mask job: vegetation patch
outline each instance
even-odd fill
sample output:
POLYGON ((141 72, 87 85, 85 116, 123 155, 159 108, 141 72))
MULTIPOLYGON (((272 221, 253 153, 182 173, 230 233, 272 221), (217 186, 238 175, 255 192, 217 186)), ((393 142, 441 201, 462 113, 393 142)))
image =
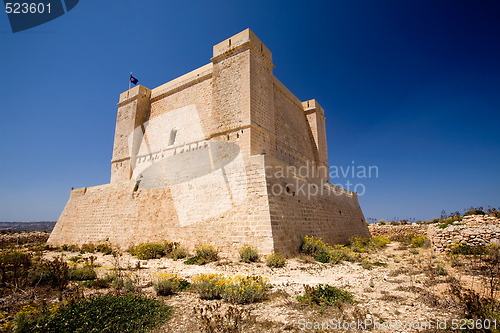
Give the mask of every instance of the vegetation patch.
POLYGON ((188 251, 185 247, 181 246, 176 246, 178 247, 173 248, 169 254, 168 253, 169 257, 175 260, 181 259, 185 258, 189 256, 189 252, 188 251))
POLYGON ((109 275, 103 278, 100 278, 93 280, 86 281, 82 283, 82 286, 89 288, 98 289, 110 288, 112 283, 114 280, 113 276, 109 275))
POLYGON ((175 274, 168 274, 162 273, 157 276, 157 281, 154 285, 154 289, 158 296, 166 296, 174 294, 178 292, 184 291, 190 287, 190 283, 186 280, 180 277, 175 274))
MULTIPOLYGON (((450 285, 451 294, 457 299, 459 304, 461 305, 464 317, 475 320, 479 319, 484 321, 488 320, 491 322, 498 322, 500 319, 500 303, 492 297, 484 297, 472 289, 464 288, 458 281, 454 280, 450 285)), ((496 332, 496 330, 492 331, 488 328, 474 330, 480 332, 496 332)))
POLYGON ((24 312, 19 314, 16 319, 18 331, 25 332, 56 332, 61 333, 72 332, 146 332, 164 323, 169 318, 172 309, 161 301, 131 294, 124 296, 107 294, 109 295, 91 296, 86 299, 76 300, 43 313, 37 317, 32 312, 28 314, 24 312))
POLYGON ((317 305, 338 306, 344 303, 354 303, 353 296, 350 292, 327 284, 320 284, 315 287, 312 287, 308 285, 304 285, 304 294, 301 296, 297 296, 298 301, 304 304, 313 305, 317 305))
POLYGON ((193 290, 199 294, 200 298, 208 300, 221 298, 221 292, 225 285, 224 275, 219 274, 202 274, 197 276, 192 279, 192 286, 193 290))
POLYGON ((377 236, 370 238, 358 236, 351 238, 349 246, 340 245, 328 246, 324 244, 321 238, 316 238, 312 236, 305 236, 300 247, 301 252, 315 258, 315 260, 324 263, 338 264, 344 261, 362 261, 363 259, 360 253, 367 253, 375 249, 379 249, 384 247, 391 241, 387 238, 382 236, 377 236))
POLYGON ((54 288, 62 290, 67 286, 69 279, 69 268, 67 263, 60 257, 55 258, 51 260, 42 259, 38 261, 31 269, 28 274, 28 278, 32 286, 45 285, 49 285, 54 288))
POLYGON ((485 215, 485 213, 482 209, 476 208, 475 208, 468 210, 465 214, 465 216, 474 215, 485 215))
POLYGON ((132 254, 136 256, 138 259, 143 260, 153 259, 160 258, 165 255, 163 244, 156 242, 152 242, 150 243, 145 243, 138 245, 135 249, 132 254))
POLYGON ((196 248, 195 256, 192 257, 183 262, 185 263, 184 264, 192 265, 194 264, 199 265, 203 265, 210 262, 214 262, 219 260, 218 251, 211 245, 204 245, 196 248))
POLYGON ((486 247, 481 245, 473 246, 467 244, 461 243, 452 243, 449 247, 449 253, 453 255, 482 255, 487 253, 487 249, 486 247))
POLYGON ((281 268, 285 267, 287 263, 286 258, 282 255, 278 253, 274 253, 274 254, 268 256, 266 260, 266 264, 268 267, 277 268, 281 268))
POLYGON ((97 274, 93 266, 89 265, 84 265, 80 267, 76 266, 69 269, 68 275, 70 280, 84 281, 85 280, 93 280, 97 278, 97 274))
POLYGON ((224 285, 221 296, 226 302, 241 304, 252 303, 260 301, 267 297, 267 292, 270 286, 267 280, 259 276, 235 276, 235 277, 224 279, 224 285))
POLYGON ((259 255, 256 247, 255 247, 248 245, 244 245, 242 249, 239 251, 240 259, 243 262, 250 263, 259 261, 259 255))
POLYGON ((94 253, 96 252, 96 248, 94 244, 89 243, 87 244, 83 244, 80 249, 80 253, 82 254, 87 253, 94 253))
POLYGON ((366 253, 371 251, 369 250, 375 250, 383 248, 390 243, 390 239, 386 237, 382 236, 367 237, 359 236, 355 236, 350 239, 350 243, 349 245, 353 252, 362 253, 366 253))
POLYGON ((61 250, 63 251, 74 252, 80 252, 80 247, 74 244, 68 245, 69 244, 65 244, 61 246, 61 250))
POLYGON ((202 299, 223 299, 228 302, 232 303, 241 304, 251 303, 260 301, 266 298, 270 285, 266 279, 259 276, 241 276, 227 277, 217 274, 202 274, 193 278, 193 289, 199 294, 202 299))
POLYGON ((428 236, 422 235, 418 236, 416 236, 411 239, 411 247, 416 248, 424 247, 426 243, 427 237, 428 236))
POLYGON ((318 256, 329 251, 328 246, 324 244, 321 238, 316 238, 313 236, 305 236, 303 240, 300 248, 301 252, 316 258, 318 256))
POLYGON ((452 225, 456 222, 458 222, 462 221, 463 217, 459 215, 454 215, 456 216, 451 216, 447 218, 440 219, 436 221, 438 223, 438 227, 442 229, 444 229, 451 225, 452 225))
POLYGON ((105 243, 101 243, 96 246, 96 250, 99 252, 100 252, 105 255, 108 255, 113 253, 113 249, 112 248, 109 244, 105 243))
POLYGON ((19 282, 25 279, 32 264, 32 255, 24 251, 18 250, 7 250, 0 252, 0 285, 4 286, 8 283, 12 283, 17 286, 19 282))

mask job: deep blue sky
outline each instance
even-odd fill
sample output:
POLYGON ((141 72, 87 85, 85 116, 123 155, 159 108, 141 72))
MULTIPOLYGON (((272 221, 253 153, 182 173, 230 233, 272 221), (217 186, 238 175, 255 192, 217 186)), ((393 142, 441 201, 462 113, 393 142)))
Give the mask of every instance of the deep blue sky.
MULTIPOLYGON (((437 1, 433 0, 403 1, 250 1, 246 2, 226 1, 91 1, 85 0, 62 17, 24 32, 12 33, 5 13, 0 13, 0 132, 3 138, 0 144, 0 221, 57 220, 68 198, 70 188, 108 184, 118 97, 128 86, 128 76, 131 70, 144 86, 153 88, 211 61, 213 45, 247 28, 251 28, 273 53, 274 73, 300 100, 317 99, 326 112, 330 164, 346 167, 351 165, 378 166, 379 178, 349 180, 365 186, 366 192, 359 200, 366 216, 378 218, 411 217, 426 219, 440 215, 441 210, 452 211, 479 205, 500 206, 500 1, 437 1)), ((346 179, 331 179, 336 183, 346 184, 346 179)))

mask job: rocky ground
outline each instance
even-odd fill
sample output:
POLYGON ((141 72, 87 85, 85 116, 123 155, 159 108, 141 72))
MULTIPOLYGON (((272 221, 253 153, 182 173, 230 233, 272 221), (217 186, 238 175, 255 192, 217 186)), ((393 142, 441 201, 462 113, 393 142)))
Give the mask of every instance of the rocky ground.
MULTIPOLYGON (((463 317, 460 308, 447 293, 451 276, 459 277, 464 281, 471 278, 464 276, 451 267, 445 256, 434 256, 431 249, 408 248, 397 242, 392 242, 385 248, 369 255, 371 267, 364 267, 359 263, 347 262, 335 265, 318 263, 309 257, 289 258, 285 268, 269 268, 263 263, 249 264, 226 258, 202 266, 184 264, 182 260, 177 261, 166 258, 141 261, 125 252, 118 260, 109 255, 96 254, 99 275, 104 276, 118 266, 126 269, 125 272, 142 292, 154 295, 153 284, 156 275, 161 272, 173 273, 189 280, 200 273, 218 273, 226 275, 259 275, 267 278, 273 285, 269 299, 259 303, 233 306, 221 301, 203 301, 195 293, 183 292, 173 296, 161 297, 166 303, 175 307, 173 318, 157 332, 199 332, 204 325, 200 311, 205 311, 205 320, 234 322, 234 316, 224 314, 228 311, 237 311, 245 331, 263 332, 300 331, 308 325, 336 320, 345 325, 354 321, 368 324, 371 320, 379 323, 417 325, 418 329, 408 328, 398 329, 394 325, 389 332, 432 331, 421 327, 427 323, 434 327, 437 321, 449 320, 463 317), (304 285, 316 285, 321 283, 334 286, 350 291, 354 296, 356 304, 337 307, 313 307, 299 303, 296 297, 304 292, 304 285), (435 271, 439 265, 443 270, 435 271)), ((51 252, 46 255, 50 257, 61 255, 68 259, 78 254, 68 252, 51 252)), ((381 326, 371 331, 388 331, 381 326)), ((97 292, 86 288, 86 294, 97 292)), ((332 331, 324 326, 324 331, 332 331)))
MULTIPOLYGON (((469 288, 484 297, 491 289, 484 283, 491 282, 481 270, 474 269, 479 259, 469 256, 452 256, 435 252, 427 241, 426 246, 414 248, 397 233, 393 241, 384 248, 364 253, 365 261, 324 264, 304 255, 288 258, 285 268, 269 268, 264 261, 249 264, 241 262, 236 258, 225 258, 203 265, 186 265, 183 260, 175 260, 164 257, 158 259, 140 260, 124 251, 118 256, 64 251, 46 250, 44 243, 48 237, 48 233, 38 232, 0 234, 0 244, 29 249, 35 255, 50 259, 61 257, 71 265, 75 262, 94 261, 99 278, 118 271, 131 280, 136 291, 157 298, 174 307, 172 318, 155 332, 301 332, 305 330, 315 332, 343 331, 404 332, 443 332, 449 330, 436 330, 436 324, 441 321, 465 318, 465 306, 451 291, 452 286, 461 285, 462 290, 469 288), (153 286, 159 273, 172 273, 189 280, 202 273, 218 273, 226 276, 243 275, 257 275, 267 278, 272 287, 266 300, 257 303, 242 305, 233 305, 220 300, 201 300, 198 294, 188 291, 169 296, 156 296, 153 286), (352 292, 355 304, 343 304, 339 306, 313 306, 299 302, 296 297, 303 294, 305 285, 315 286, 319 284, 327 284, 352 292)), ((0 307, 5 310, 15 304, 27 304, 32 301, 45 302, 50 306, 76 290, 81 290, 86 295, 112 292, 112 289, 92 289, 82 286, 82 282, 72 281, 63 294, 48 288, 42 291, 16 290, 11 294, 0 298, 0 307)))

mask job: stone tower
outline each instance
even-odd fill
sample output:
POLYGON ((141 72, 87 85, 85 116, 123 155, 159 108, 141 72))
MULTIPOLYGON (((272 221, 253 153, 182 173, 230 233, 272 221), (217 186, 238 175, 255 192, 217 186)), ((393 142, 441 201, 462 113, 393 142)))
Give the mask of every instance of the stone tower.
POLYGON ((328 182, 328 159, 324 111, 315 100, 301 102, 274 76, 272 54, 253 32, 248 29, 212 47, 213 55, 210 63, 178 78, 151 90, 137 86, 121 94, 119 98, 113 153, 110 184, 72 190, 70 198, 49 239, 49 243, 57 244, 110 242, 123 247, 144 242, 171 240, 192 247, 201 244, 213 244, 225 253, 235 253, 245 244, 255 245, 262 253, 280 252, 289 253, 297 251, 302 237, 309 235, 321 237, 328 243, 344 243, 353 235, 370 235, 355 193, 340 188, 328 182))

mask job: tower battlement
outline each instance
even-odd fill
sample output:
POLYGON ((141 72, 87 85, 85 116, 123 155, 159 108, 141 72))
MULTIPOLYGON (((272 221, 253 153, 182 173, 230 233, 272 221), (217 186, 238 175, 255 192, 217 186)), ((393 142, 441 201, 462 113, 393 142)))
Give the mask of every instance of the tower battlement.
POLYGON ((262 55, 268 62, 272 64, 272 53, 254 33, 249 29, 243 31, 213 46, 213 59, 232 51, 236 50, 244 45, 250 45, 262 55))

